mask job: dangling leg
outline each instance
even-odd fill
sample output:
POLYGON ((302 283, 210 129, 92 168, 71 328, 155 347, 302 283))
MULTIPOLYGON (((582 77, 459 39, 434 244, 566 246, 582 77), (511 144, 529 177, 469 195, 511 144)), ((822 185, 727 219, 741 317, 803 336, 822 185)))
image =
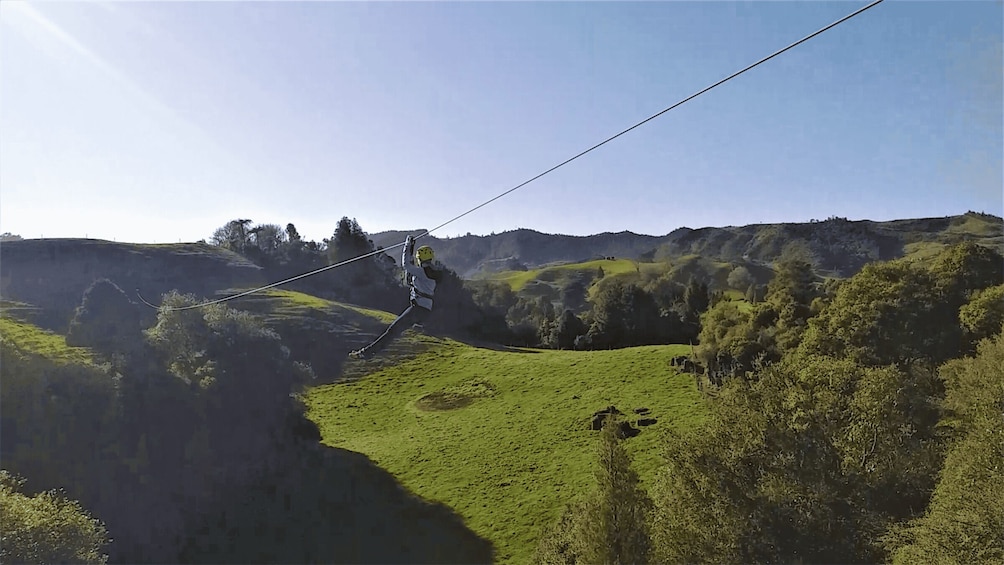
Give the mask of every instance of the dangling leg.
POLYGON ((383 334, 378 337, 374 342, 359 350, 351 352, 349 357, 364 359, 369 359, 380 351, 391 341, 397 337, 415 321, 419 321, 424 318, 423 314, 424 309, 414 304, 412 304, 395 319, 388 327, 383 334))

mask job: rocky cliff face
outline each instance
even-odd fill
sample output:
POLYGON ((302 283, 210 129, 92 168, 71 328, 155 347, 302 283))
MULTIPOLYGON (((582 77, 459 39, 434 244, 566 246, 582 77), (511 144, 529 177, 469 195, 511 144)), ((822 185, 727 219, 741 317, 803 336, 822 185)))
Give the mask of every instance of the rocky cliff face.
POLYGON ((203 297, 214 297, 228 289, 245 288, 266 284, 261 268, 230 251, 205 244, 175 244, 153 245, 130 244, 86 239, 36 239, 0 243, 0 299, 45 306, 34 322, 45 328, 64 333, 84 292, 96 279, 109 279, 137 301, 136 289, 151 303, 159 303, 161 294, 173 289, 203 297))

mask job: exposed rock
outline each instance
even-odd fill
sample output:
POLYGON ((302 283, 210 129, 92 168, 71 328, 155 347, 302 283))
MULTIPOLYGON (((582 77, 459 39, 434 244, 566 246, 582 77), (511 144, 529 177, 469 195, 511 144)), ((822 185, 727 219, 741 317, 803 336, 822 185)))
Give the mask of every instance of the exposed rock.
POLYGON ((603 424, 607 417, 620 415, 624 414, 614 406, 612 405, 593 413, 591 420, 591 430, 598 430, 602 429, 603 424))
POLYGON ((640 430, 633 427, 630 423, 626 421, 621 421, 618 427, 618 437, 622 439, 634 437, 640 434, 640 430))

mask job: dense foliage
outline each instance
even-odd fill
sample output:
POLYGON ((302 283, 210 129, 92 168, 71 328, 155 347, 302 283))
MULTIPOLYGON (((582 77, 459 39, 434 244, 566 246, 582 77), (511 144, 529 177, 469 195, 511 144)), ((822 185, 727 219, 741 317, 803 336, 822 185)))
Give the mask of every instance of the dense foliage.
POLYGON ((107 562, 107 555, 103 553, 109 541, 105 527, 81 508, 78 502, 67 499, 63 493, 53 490, 28 496, 20 492, 24 482, 5 471, 0 471, 0 553, 0 563, 75 563, 102 564, 107 562))
MULTIPOLYGON (((1004 478, 1000 461, 1004 461, 1004 338, 999 313, 1002 257, 984 248, 964 244, 946 250, 927 265, 902 261, 872 264, 841 284, 818 284, 803 263, 780 268, 764 302, 747 311, 730 302, 718 302, 702 318, 700 358, 708 364, 714 393, 708 400, 712 415, 704 428, 668 433, 664 448, 664 466, 650 492, 651 502, 633 495, 606 502, 608 512, 629 500, 637 500, 636 512, 643 512, 652 543, 651 562, 783 563, 916 562, 999 563, 1004 556, 1004 478), (975 353, 970 343, 984 337, 975 353)), ((582 524, 595 497, 578 500, 542 537, 538 562, 579 563, 592 538, 582 524)))
POLYGON ((318 242, 304 240, 291 222, 283 229, 274 224, 253 225, 250 219, 234 219, 215 231, 209 243, 234 251, 264 268, 268 279, 275 281, 296 277, 334 264, 347 263, 337 269, 287 283, 290 287, 320 296, 388 310, 402 310, 408 297, 402 298, 402 286, 396 272, 394 260, 382 253, 355 260, 378 250, 356 220, 343 217, 338 222, 331 237, 318 242))

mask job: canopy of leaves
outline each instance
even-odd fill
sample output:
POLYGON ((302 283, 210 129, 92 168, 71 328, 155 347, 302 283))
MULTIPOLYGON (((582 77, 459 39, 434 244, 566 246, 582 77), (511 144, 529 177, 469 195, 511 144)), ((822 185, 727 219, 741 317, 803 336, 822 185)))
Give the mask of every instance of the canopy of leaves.
POLYGON ((924 268, 906 262, 870 263, 859 273, 840 286, 831 304, 810 321, 803 345, 806 350, 837 356, 848 356, 864 364, 879 365, 902 362, 911 359, 926 359, 937 364, 958 354, 961 334, 957 321, 957 314, 945 300, 945 296, 934 277, 924 268))
POLYGON ((848 359, 790 357, 759 372, 754 380, 734 379, 725 384, 713 406, 714 416, 705 429, 667 438, 665 467, 653 493, 656 510, 652 525, 658 562, 798 562, 828 563, 874 561, 882 557, 875 541, 891 522, 910 516, 910 508, 922 508, 934 480, 939 459, 934 429, 938 414, 928 399, 937 387, 933 376, 920 372, 912 374, 892 368, 865 368, 848 359))
POLYGON ((146 310, 129 299, 121 288, 107 279, 100 279, 92 284, 84 293, 81 305, 77 309, 69 327, 66 344, 74 346, 85 346, 109 355, 116 353, 135 354, 142 345, 141 327, 152 320, 151 310, 146 310))
POLYGON ((105 564, 108 556, 102 552, 110 541, 103 524, 89 515, 77 502, 66 498, 65 493, 57 491, 45 491, 32 496, 21 493, 24 481, 15 477, 4 470, 0 472, 0 563, 72 563, 105 564))
POLYGON ((959 310, 959 319, 967 338, 970 343, 975 343, 999 333, 1004 325, 1004 285, 998 285, 977 292, 969 302, 959 310))
POLYGON ((958 438, 948 455, 926 514, 912 523, 910 527, 891 537, 891 545, 898 546, 893 556, 893 563, 959 563, 990 564, 1004 561, 1004 340, 1004 334, 1000 334, 982 343, 976 357, 953 361, 942 367, 941 374, 947 385, 945 404, 948 414, 946 423, 954 429, 958 438))
MULTIPOLYGON (((661 313, 653 296, 634 284, 615 283, 606 285, 593 299, 592 323, 588 333, 593 347, 621 347, 647 344, 668 343, 676 333, 681 333, 683 323, 673 312, 661 313)), ((692 300, 697 302, 696 293, 692 300)))

